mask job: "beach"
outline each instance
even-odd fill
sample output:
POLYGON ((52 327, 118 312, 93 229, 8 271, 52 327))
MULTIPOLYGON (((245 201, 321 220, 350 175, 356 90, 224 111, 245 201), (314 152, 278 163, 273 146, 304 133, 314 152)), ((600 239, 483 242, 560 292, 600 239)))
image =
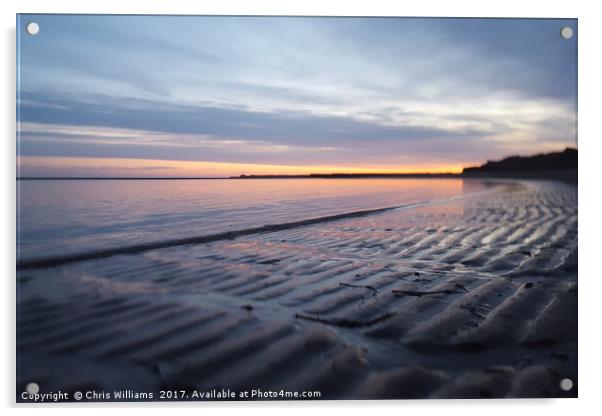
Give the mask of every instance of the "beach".
MULTIPOLYGON (((312 202, 311 178, 305 180, 303 200, 287 198, 256 207, 256 216, 243 207, 234 212, 221 211, 204 223, 177 221, 164 212, 152 222, 150 232, 138 229, 135 240, 127 228, 77 235, 65 231, 60 240, 47 244, 60 233, 47 232, 40 245, 32 240, 24 244, 17 272, 17 392, 33 380, 45 391, 132 390, 144 393, 179 389, 205 391, 212 389, 320 392, 319 399, 577 397, 577 184, 536 179, 424 179, 410 196, 399 201, 393 188, 374 194, 370 184, 359 198, 350 190, 330 199, 312 202), (569 377, 575 385, 570 391, 560 390, 560 381, 569 377), (46 265, 41 259, 62 258, 46 265), (168 231, 155 225, 174 224, 168 231)), ((121 213, 95 211, 97 218, 121 219, 121 213)), ((137 227, 143 219, 122 221, 137 227)))

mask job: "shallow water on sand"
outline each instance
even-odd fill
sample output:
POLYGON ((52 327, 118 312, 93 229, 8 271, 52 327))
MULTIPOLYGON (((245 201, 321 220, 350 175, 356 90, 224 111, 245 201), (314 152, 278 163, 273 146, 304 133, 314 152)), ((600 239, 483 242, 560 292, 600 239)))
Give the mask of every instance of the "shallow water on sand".
MULTIPOLYGON (((68 262, 50 267, 17 268, 17 401, 30 380, 44 380, 43 392, 62 389, 83 390, 92 382, 97 390, 127 389, 154 392, 169 385, 206 391, 216 388, 300 391, 319 390, 325 399, 537 397, 576 397, 578 393, 577 364, 577 189, 575 185, 546 181, 510 181, 492 190, 386 212, 261 233, 254 233, 204 244, 169 245, 139 252, 68 262), (576 383, 572 391, 560 391, 559 381, 569 377, 576 383)), ((264 201, 246 197, 275 215, 303 215, 295 209, 313 203, 319 210, 338 202, 337 209, 344 210, 355 204, 370 206, 442 193, 428 180, 412 191, 388 183, 396 197, 360 186, 320 205, 312 199, 318 188, 296 190, 310 196, 298 200, 292 185, 282 186, 280 194, 265 193, 264 201)), ((185 192, 164 207, 151 196, 132 194, 153 207, 127 199, 129 206, 158 211, 184 207, 183 196, 191 197, 189 210, 209 205, 185 192)), ((442 188, 451 193, 482 189, 485 183, 467 182, 461 187, 442 188)), ((244 200, 235 200, 232 217, 245 210, 244 200)), ((185 224, 213 224, 186 222, 175 230, 199 231, 185 224)), ((275 223, 271 216, 258 214, 241 220, 262 218, 275 223)))
POLYGON ((445 198, 483 190, 492 184, 480 180, 446 179, 264 179, 242 180, 24 180, 18 182, 18 213, 17 238, 19 259, 27 259, 84 252, 128 245, 210 234, 365 210, 397 206, 445 198))

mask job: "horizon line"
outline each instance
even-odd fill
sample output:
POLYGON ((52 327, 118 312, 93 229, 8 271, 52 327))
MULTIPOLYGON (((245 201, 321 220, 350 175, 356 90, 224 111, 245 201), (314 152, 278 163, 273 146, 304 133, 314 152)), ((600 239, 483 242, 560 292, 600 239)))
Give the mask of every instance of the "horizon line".
POLYGON ((16 177, 16 180, 203 180, 238 179, 248 179, 271 178, 275 179, 282 178, 328 178, 363 177, 367 176, 378 177, 386 176, 390 177, 431 176, 461 176, 463 173, 443 172, 400 173, 338 173, 333 173, 288 174, 255 174, 249 175, 243 174, 235 176, 231 176, 209 177, 203 176, 163 177, 138 177, 134 176, 130 177, 125 176, 111 177, 102 177, 96 176, 92 177, 82 176, 56 176, 34 177, 30 176, 24 177, 16 177))

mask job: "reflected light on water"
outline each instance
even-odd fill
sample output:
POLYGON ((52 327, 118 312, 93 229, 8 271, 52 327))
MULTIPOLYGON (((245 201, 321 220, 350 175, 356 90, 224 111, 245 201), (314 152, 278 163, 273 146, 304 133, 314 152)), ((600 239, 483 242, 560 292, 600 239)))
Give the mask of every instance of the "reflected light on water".
POLYGON ((370 178, 366 179, 270 179, 194 180, 37 180, 19 181, 18 246, 21 258, 57 255, 144 242, 203 235, 357 211, 404 205, 416 202, 444 198, 485 189, 486 184, 477 180, 465 180, 453 178, 431 179, 370 178))

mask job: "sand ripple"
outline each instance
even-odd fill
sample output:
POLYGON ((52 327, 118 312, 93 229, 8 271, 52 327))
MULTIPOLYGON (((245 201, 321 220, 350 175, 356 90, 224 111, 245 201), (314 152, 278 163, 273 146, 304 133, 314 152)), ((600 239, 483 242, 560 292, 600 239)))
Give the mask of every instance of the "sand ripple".
POLYGON ((81 261, 54 267, 19 271, 18 336, 18 389, 35 379, 43 390, 97 388, 159 389, 164 387, 321 390, 324 398, 515 397, 576 396, 576 391, 562 392, 557 383, 567 376, 577 383, 577 188, 570 184, 531 181, 499 186, 497 192, 316 224, 272 230, 215 241, 151 249, 141 252, 81 261))

